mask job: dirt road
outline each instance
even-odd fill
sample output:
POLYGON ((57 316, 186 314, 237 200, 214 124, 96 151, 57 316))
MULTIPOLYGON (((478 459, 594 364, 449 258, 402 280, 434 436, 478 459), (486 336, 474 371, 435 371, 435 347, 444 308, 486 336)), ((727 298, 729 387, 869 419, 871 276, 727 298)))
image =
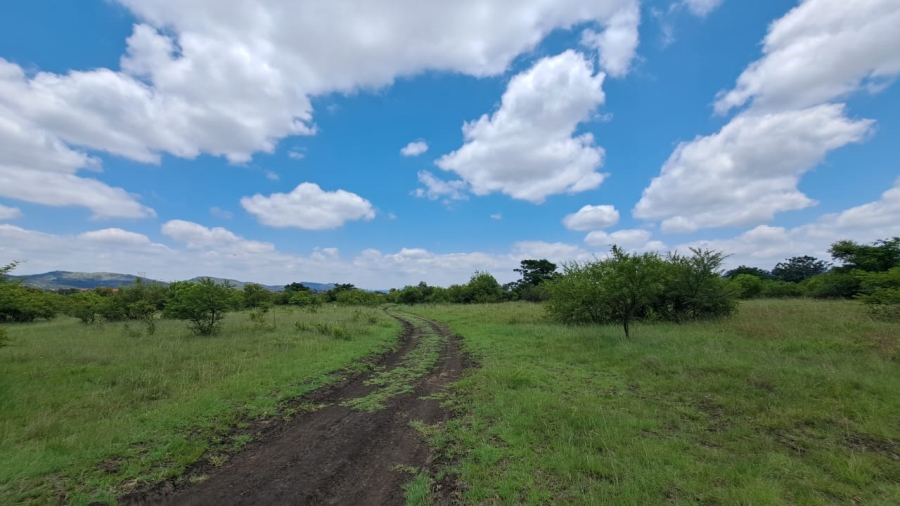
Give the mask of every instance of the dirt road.
POLYGON ((403 485, 411 480, 410 468, 422 468, 429 463, 432 453, 423 436, 409 424, 412 420, 434 425, 450 417, 437 400, 424 398, 440 392, 449 384, 459 379, 465 364, 457 338, 439 323, 400 313, 394 316, 403 322, 404 329, 399 350, 382 358, 374 371, 310 394, 304 400, 322 408, 301 414, 274 430, 265 430, 259 438, 218 468, 208 464, 193 467, 186 476, 200 483, 181 480, 182 484, 166 483, 151 491, 122 498, 123 504, 225 505, 302 504, 380 505, 404 504, 403 485))

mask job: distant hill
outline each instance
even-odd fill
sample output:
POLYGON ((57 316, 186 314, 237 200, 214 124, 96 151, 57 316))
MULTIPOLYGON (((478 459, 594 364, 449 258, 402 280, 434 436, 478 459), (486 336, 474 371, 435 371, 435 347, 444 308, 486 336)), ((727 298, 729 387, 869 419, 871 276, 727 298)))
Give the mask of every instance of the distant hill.
MULTIPOLYGON (((99 287, 117 288, 133 284, 138 276, 126 274, 101 272, 97 273, 54 271, 48 273, 18 276, 9 276, 10 279, 17 280, 28 286, 48 290, 71 289, 91 289, 99 287)), ((300 282, 314 291, 326 291, 333 288, 334 284, 328 284, 308 282, 300 282)), ((238 290, 251 282, 245 282, 221 278, 211 278, 220 283, 227 281, 238 290)), ((279 291, 283 290, 284 285, 262 285, 270 291, 279 291)), ((202 278, 197 276, 189 281, 196 281, 202 278)), ((147 279, 148 282, 169 283, 147 279)))

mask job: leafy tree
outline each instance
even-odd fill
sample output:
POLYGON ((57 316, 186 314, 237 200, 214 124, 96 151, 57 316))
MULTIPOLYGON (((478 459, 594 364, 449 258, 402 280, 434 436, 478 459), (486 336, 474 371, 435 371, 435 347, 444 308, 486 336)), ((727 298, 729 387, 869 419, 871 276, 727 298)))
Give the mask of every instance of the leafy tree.
POLYGON ((768 271, 760 268, 742 265, 725 273, 725 278, 733 279, 741 275, 749 275, 763 280, 772 278, 772 274, 768 271))
POLYGON ((631 254, 614 245, 608 259, 579 264, 577 262, 564 266, 564 275, 550 286, 551 297, 547 307, 549 313, 557 320, 567 323, 617 323, 622 325, 626 337, 630 336, 631 325, 635 320, 645 317, 652 312, 652 307, 664 294, 666 270, 665 262, 655 253, 631 254))
POLYGON ((321 300, 309 290, 304 291, 299 291, 293 292, 289 301, 290 305, 305 307, 310 306, 315 306, 320 304, 321 300))
POLYGON ((663 275, 665 284, 662 301, 654 309, 668 320, 682 321, 730 315, 735 309, 734 299, 736 295, 730 285, 723 280, 721 267, 726 257, 723 253, 710 250, 691 248, 691 255, 681 255, 677 253, 670 253, 667 258, 663 275))
POLYGON ((84 324, 94 323, 100 316, 101 310, 105 301, 103 297, 93 291, 85 291, 66 296, 67 306, 66 313, 70 316, 80 319, 84 324))
POLYGON ((336 301, 337 303, 346 305, 363 306, 376 306, 384 302, 384 295, 380 293, 367 291, 363 290, 355 289, 356 290, 342 291, 337 294, 336 301))
POLYGON ((513 271, 520 273, 522 277, 518 284, 521 286, 525 285, 536 286, 548 281, 552 281, 557 274, 557 265, 545 259, 537 260, 528 259, 520 261, 520 268, 513 271))
POLYGON ((804 295, 802 286, 798 283, 774 280, 763 281, 762 292, 762 297, 767 298, 792 298, 801 297, 804 295))
POLYGON ((466 286, 464 292, 464 298, 467 303, 495 303, 501 300, 503 293, 502 287, 492 275, 486 272, 476 271, 471 277, 469 282, 466 286))
POLYGON ((242 301, 243 307, 252 309, 259 308, 267 308, 271 305, 272 299, 272 295, 270 291, 261 285, 253 283, 249 283, 244 286, 242 293, 242 301))
POLYGON ((730 281, 735 288, 737 295, 740 299, 752 299, 760 297, 762 295, 763 287, 763 280, 752 274, 743 273, 745 274, 739 274, 731 278, 730 281))
POLYGON ((861 276, 862 293, 858 298, 865 304, 872 315, 880 319, 891 321, 900 322, 900 267, 895 267, 886 272, 876 272, 866 273, 861 276))
POLYGON ((779 281, 795 283, 799 283, 814 276, 825 273, 829 267, 828 263, 810 256, 803 256, 799 257, 792 257, 783 262, 778 263, 772 271, 773 278, 779 281))
POLYGON ((875 241, 872 245, 861 245, 849 240, 838 241, 831 246, 829 252, 835 260, 843 263, 839 270, 848 271, 859 270, 869 272, 884 272, 900 265, 900 237, 875 241))
POLYGON ((183 282, 173 283, 170 287, 170 297, 165 310, 167 316, 177 319, 188 321, 192 332, 199 335, 210 335, 216 332, 227 313, 234 308, 234 297, 230 286, 217 283, 209 278, 203 278, 197 282, 183 282))
POLYGON ((806 296, 814 298, 823 299, 853 298, 860 293, 861 287, 860 271, 847 272, 842 270, 837 270, 833 269, 825 274, 818 275, 808 279, 801 284, 806 296))
POLYGON ((327 291, 323 294, 325 302, 336 302, 338 296, 341 292, 357 290, 357 288, 352 284, 346 283, 348 284, 337 284, 331 289, 327 291))
POLYGON ((0 322, 6 322, 23 323, 32 322, 38 319, 51 319, 55 317, 59 309, 59 295, 34 288, 24 286, 17 282, 10 281, 7 276, 20 262, 14 261, 0 268, 0 322))

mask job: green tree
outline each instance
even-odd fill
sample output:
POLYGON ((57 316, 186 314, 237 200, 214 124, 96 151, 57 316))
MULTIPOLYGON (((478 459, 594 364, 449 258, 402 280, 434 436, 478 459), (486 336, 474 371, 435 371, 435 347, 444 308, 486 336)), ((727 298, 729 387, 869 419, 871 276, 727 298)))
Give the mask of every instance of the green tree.
POLYGON ((464 291, 464 296, 467 303, 495 303, 501 301, 503 294, 502 287, 492 275, 486 272, 476 271, 471 277, 464 291))
POLYGON ((692 255, 681 255, 677 253, 670 253, 666 259, 665 268, 661 273, 665 284, 662 298, 654 309, 658 313, 663 313, 666 319, 680 322, 690 320, 731 315, 736 307, 734 300, 737 296, 736 292, 722 277, 721 267, 727 257, 721 252, 703 249, 690 248, 692 255))
POLYGON ((773 278, 779 281, 795 283, 799 283, 814 276, 825 273, 829 267, 829 263, 810 256, 803 256, 799 257, 793 257, 779 263, 773 268, 772 273, 773 278))
POLYGON ((763 280, 753 274, 739 274, 730 279, 730 281, 736 289, 737 296, 742 299, 754 299, 759 297, 762 295, 763 287, 763 280))
POLYGON ((843 264, 839 269, 845 271, 859 270, 869 272, 884 272, 900 265, 900 236, 889 239, 879 240, 870 245, 861 245, 853 241, 848 240, 838 241, 831 246, 829 252, 835 260, 843 264))
POLYGON ((165 313, 167 317, 188 321, 192 332, 199 335, 210 335, 216 332, 227 313, 234 308, 234 299, 231 286, 220 284, 209 278, 203 278, 197 282, 183 282, 173 283, 170 287, 170 297, 166 305, 165 313))
POLYGON ((518 272, 522 277, 518 284, 520 286, 524 285, 537 286, 545 282, 553 280, 557 274, 557 265, 545 259, 536 260, 532 259, 528 259, 520 261, 520 268, 514 269, 514 272, 518 272))
POLYGON ((293 292, 289 301, 290 305, 305 307, 310 306, 315 306, 321 303, 321 301, 318 296, 314 295, 309 289, 305 291, 299 291, 293 292))
POLYGON ((100 295, 93 291, 85 291, 66 296, 67 305, 66 303, 67 310, 66 311, 68 315, 79 319, 85 324, 94 323, 100 316, 101 309, 105 301, 100 295))
POLYGON ((763 280, 772 278, 772 274, 768 271, 760 268, 742 265, 725 273, 724 278, 733 279, 741 275, 749 275, 763 280))
POLYGON ((0 268, 0 322, 26 323, 41 319, 53 319, 59 311, 61 296, 38 289, 24 286, 20 283, 9 280, 8 274, 20 264, 16 260, 0 268))
POLYGON ((244 286, 242 293, 242 304, 244 308, 254 309, 257 308, 266 308, 270 307, 272 300, 272 293, 267 289, 261 285, 254 283, 249 283, 244 286))

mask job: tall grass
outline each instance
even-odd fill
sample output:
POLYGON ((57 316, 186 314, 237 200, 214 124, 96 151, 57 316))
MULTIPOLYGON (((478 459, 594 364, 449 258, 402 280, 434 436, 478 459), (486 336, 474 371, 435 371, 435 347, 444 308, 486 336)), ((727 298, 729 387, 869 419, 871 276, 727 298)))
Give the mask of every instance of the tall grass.
POLYGON ((11 346, 0 351, 0 505, 19 502, 50 503, 61 499, 74 504, 108 501, 138 485, 174 476, 200 457, 228 428, 244 419, 275 415, 280 401, 309 391, 333 379, 327 375, 366 355, 394 345, 399 331, 398 323, 378 311, 330 307, 314 314, 281 310, 268 314, 263 324, 251 322, 247 314, 230 314, 220 335, 208 337, 191 336, 182 322, 159 321, 155 334, 149 335, 137 324, 84 325, 73 319, 60 318, 51 322, 8 326, 11 346))
POLYGON ((900 364, 898 360, 899 325, 872 321, 856 303, 805 301, 746 301, 732 319, 683 325, 667 324, 639 326, 627 340, 618 327, 565 327, 546 322, 539 306, 527 304, 417 308, 412 311, 446 322, 466 338, 466 347, 481 363, 459 384, 453 401, 462 415, 433 440, 458 463, 454 469, 466 485, 465 502, 477 504, 858 504, 877 505, 900 504, 900 364))

